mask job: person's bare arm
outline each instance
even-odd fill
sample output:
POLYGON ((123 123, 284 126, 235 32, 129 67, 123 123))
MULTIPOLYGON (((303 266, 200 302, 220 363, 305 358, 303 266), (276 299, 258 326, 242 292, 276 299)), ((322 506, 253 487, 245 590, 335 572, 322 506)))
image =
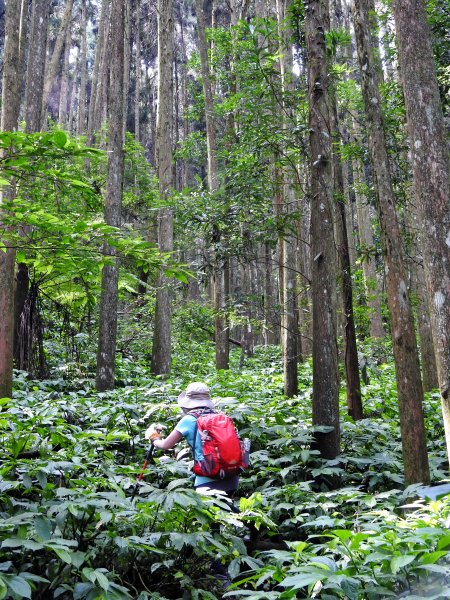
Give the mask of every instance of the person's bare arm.
POLYGON ((157 439, 153 440, 153 443, 156 448, 163 450, 167 450, 173 448, 182 438, 182 434, 175 429, 164 439, 157 439))

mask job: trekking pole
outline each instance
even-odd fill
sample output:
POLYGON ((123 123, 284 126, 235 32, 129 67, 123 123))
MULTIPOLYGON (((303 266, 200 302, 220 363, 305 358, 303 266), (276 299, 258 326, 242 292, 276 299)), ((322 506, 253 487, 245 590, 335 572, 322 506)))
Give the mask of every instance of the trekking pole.
POLYGON ((148 451, 141 471, 136 482, 131 498, 131 502, 133 501, 135 496, 141 480, 142 480, 143 476, 148 464, 151 463, 149 462, 154 463, 153 456, 154 449, 155 447, 152 440, 151 440, 150 445, 150 446, 148 451))

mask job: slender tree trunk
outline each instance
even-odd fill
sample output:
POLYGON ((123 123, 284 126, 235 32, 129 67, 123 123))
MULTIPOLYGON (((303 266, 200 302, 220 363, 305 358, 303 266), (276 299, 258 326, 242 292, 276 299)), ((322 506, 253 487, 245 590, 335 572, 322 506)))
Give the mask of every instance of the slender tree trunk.
POLYGON ((309 0, 305 6, 305 18, 306 46, 308 54, 309 117, 311 174, 311 238, 313 317, 313 425, 332 427, 330 433, 315 433, 315 444, 324 458, 335 458, 340 452, 339 409, 339 385, 336 316, 336 288, 337 260, 334 236, 333 215, 333 192, 331 126, 331 110, 329 88, 331 84, 325 39, 326 34, 330 27, 328 0, 309 0))
POLYGON ((124 33, 125 37, 124 74, 123 98, 124 108, 123 129, 124 127, 124 140, 127 129, 128 115, 128 104, 129 92, 131 64, 131 8, 130 4, 131 0, 125 0, 125 29, 124 33))
POLYGON ((43 100, 44 72, 46 55, 49 13, 49 4, 48 0, 34 0, 32 6, 31 28, 30 37, 26 84, 25 107, 26 132, 33 132, 40 131, 41 127, 41 115, 43 100))
POLYGON ((368 137, 371 157, 373 166, 383 249, 386 264, 387 298, 391 321, 394 359, 395 363, 404 466, 405 483, 408 485, 416 482, 429 483, 429 471, 422 403, 423 395, 413 318, 407 291, 402 246, 389 167, 389 158, 387 153, 383 118, 381 110, 381 99, 371 43, 368 0, 354 0, 354 22, 368 137))
MULTIPOLYGON (((159 192, 162 199, 168 199, 172 193, 173 181, 173 154, 172 150, 173 122, 173 81, 174 35, 173 4, 172 0, 158 0, 158 71, 159 75, 158 86, 157 137, 157 166, 159 178, 159 192)), ((155 318, 152 352, 152 373, 162 375, 169 375, 171 368, 171 343, 172 305, 169 281, 161 271, 159 275, 156 297, 155 318)), ((171 207, 160 208, 158 219, 158 247, 161 252, 171 252, 173 248, 173 217, 171 207)))
MULTIPOLYGON (((24 99, 24 94, 26 78, 26 70, 27 72, 26 63, 27 50, 28 46, 27 43, 29 36, 30 21, 29 2, 28 0, 22 0, 21 4, 20 25, 20 33, 19 66, 18 70, 20 81, 19 87, 20 85, 21 98, 24 99)), ((22 112, 25 104, 22 101, 22 112)), ((21 114, 19 110, 19 119, 21 114)))
MULTIPOLYGON (((20 0, 8 0, 6 5, 4 50, 3 63, 1 128, 2 131, 17 131, 20 103, 20 76, 18 70, 20 63, 18 59, 20 48, 20 0)), ((14 278, 15 250, 7 247, 6 251, 0 251, 0 392, 0 397, 12 397, 13 360, 14 304, 12 300, 14 293, 14 278)), ((15 191, 13 184, 6 188, 0 188, 0 219, 4 210, 2 206, 4 200, 10 201, 14 199, 15 191)), ((5 227, 0 223, 0 231, 5 227)))
POLYGON ((412 263, 413 289, 417 298, 417 306, 416 310, 420 344, 423 387, 424 391, 430 391, 439 387, 435 354, 435 349, 433 341, 429 306, 424 269, 420 261, 421 257, 417 253, 412 263))
MULTIPOLYGON (((105 222, 109 225, 120 227, 124 160, 123 151, 123 85, 124 63, 124 0, 112 0, 111 13, 111 72, 108 109, 109 124, 108 139, 108 167, 106 187, 105 210, 105 222)), ((100 391, 114 389, 115 360, 117 325, 118 282, 118 268, 115 249, 106 245, 104 251, 106 256, 110 257, 110 263, 104 266, 102 272, 102 290, 100 303, 99 332, 97 359, 96 388, 100 391)))
POLYGON ((78 117, 76 130, 79 136, 86 132, 86 96, 87 74, 87 13, 86 0, 81 0, 81 37, 80 60, 80 83, 78 109, 78 117))
MULTIPOLYGON (((49 3, 45 0, 35 0, 32 5, 31 26, 28 54, 24 111, 25 119, 25 129, 27 133, 38 132, 41 127, 41 118, 44 78, 44 72, 46 60, 49 12, 49 3)), ((32 341, 26 338, 26 333, 22 336, 20 335, 21 323, 30 286, 28 268, 25 263, 19 264, 14 293, 14 355, 17 369, 29 370, 31 358, 28 354, 28 349, 32 347, 32 341)))
POLYGON ((101 90, 101 85, 102 81, 101 76, 102 54, 104 49, 104 41, 107 36, 107 29, 109 8, 110 0, 102 0, 101 9, 98 25, 98 35, 95 53, 90 95, 89 104, 88 127, 87 138, 88 144, 92 144, 94 133, 98 128, 99 124, 96 120, 96 106, 99 101, 101 90))
MULTIPOLYGON (((218 176, 216 138, 213 98, 211 88, 211 80, 209 71, 205 25, 205 19, 202 0, 195 0, 199 42, 199 50, 205 100, 205 111, 207 146, 208 174, 208 185, 210 194, 214 195, 218 189, 218 176)), ((215 315, 215 331, 216 369, 229 369, 229 329, 226 314, 226 306, 224 260, 215 251, 213 282, 214 287, 213 294, 213 299, 215 315)), ((220 231, 214 227, 213 236, 213 242, 216 247, 220 241, 220 231)))
POLYGON ((69 106, 68 125, 67 127, 70 133, 77 133, 79 118, 80 87, 78 84, 78 79, 77 75, 80 71, 81 57, 79 52, 77 52, 76 60, 73 71, 74 75, 73 77, 69 78, 68 101, 69 106))
MULTIPOLYGON (((297 302, 296 267, 296 234, 285 232, 280 242, 284 246, 283 251, 284 262, 281 267, 284 271, 283 282, 284 288, 283 292, 282 321, 281 333, 284 373, 284 392, 287 397, 292 397, 298 394, 298 325, 297 302)), ((293 67, 292 63, 291 34, 286 21, 291 2, 287 0, 276 0, 277 9, 278 31, 281 42, 280 53, 280 70, 282 83, 283 101, 283 128, 288 131, 292 127, 293 117, 289 104, 285 99, 286 95, 293 92, 292 73, 293 67)), ((294 182, 294 174, 292 168, 288 166, 282 169, 282 191, 285 216, 295 212, 297 202, 295 197, 294 182)))
MULTIPOLYGON (((103 48, 101 54, 101 60, 99 72, 99 82, 100 86, 97 90, 94 122, 97 124, 96 129, 98 131, 106 121, 109 101, 109 81, 111 72, 110 67, 110 58, 108 54, 108 50, 110 46, 111 30, 111 24, 109 15, 106 16, 105 30, 105 34, 103 42, 103 48)), ((103 146, 104 144, 104 139, 100 139, 103 146)))
POLYGON ((275 301, 276 293, 273 272, 273 264, 272 249, 270 245, 266 242, 264 246, 264 263, 265 267, 264 272, 264 318, 266 325, 265 336, 267 344, 274 345, 279 343, 279 336, 276 334, 279 329, 275 322, 275 301))
POLYGON ((298 242, 298 270, 301 275, 301 283, 299 292, 299 307, 302 317, 298 320, 301 324, 301 328, 302 350, 304 355, 311 356, 312 352, 312 304, 310 282, 311 284, 311 263, 310 240, 310 215, 309 194, 305 190, 305 197, 301 200, 300 211, 302 216, 298 224, 298 232, 297 236, 298 242))
POLYGON ((140 106, 141 84, 141 23, 140 14, 141 7, 140 0, 135 0, 135 31, 136 39, 135 62, 135 86, 134 109, 134 132, 136 141, 140 142, 140 106))
POLYGON ((400 67, 406 107, 415 187, 422 224, 424 264, 428 290, 431 319, 447 447, 447 451, 450 457, 450 206, 449 151, 440 100, 432 48, 431 38, 424 0, 393 0, 392 5, 396 25, 400 67))
MULTIPOLYGON (((72 36, 71 28, 67 28, 64 51, 64 60, 62 72, 60 94, 58 117, 59 126, 66 129, 68 125, 68 93, 69 89, 70 67, 69 61, 70 55, 72 36)), ((75 72, 74 76, 76 76, 75 72)))
MULTIPOLYGON (((335 150, 333 154, 333 166, 335 198, 337 213, 336 217, 337 227, 336 225, 338 253, 340 260, 340 271, 342 282, 344 358, 346 377, 346 390, 348 413, 355 421, 363 418, 357 344, 353 308, 353 297, 352 278, 348 240, 345 205, 343 171, 339 152, 335 150)), ((332 109, 333 131, 339 136, 337 111, 335 104, 332 109)), ((340 142, 335 140, 336 145, 340 142)))
POLYGON ((47 109, 50 93, 56 77, 58 67, 66 37, 66 33, 71 21, 72 16, 73 0, 67 0, 64 11, 60 27, 51 59, 46 70, 44 84, 42 100, 42 125, 46 126, 47 118, 47 109))

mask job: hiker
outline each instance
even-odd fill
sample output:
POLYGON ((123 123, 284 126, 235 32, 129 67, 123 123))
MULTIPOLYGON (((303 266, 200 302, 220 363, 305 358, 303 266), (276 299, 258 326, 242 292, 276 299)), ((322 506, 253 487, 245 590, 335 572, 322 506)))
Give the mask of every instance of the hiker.
MULTIPOLYGON (((212 412, 214 408, 208 387, 204 383, 194 382, 188 385, 185 391, 178 396, 178 403, 184 415, 170 434, 163 439, 156 435, 155 428, 151 426, 146 432, 145 437, 151 440, 155 447, 162 450, 168 450, 174 447, 184 437, 193 453, 194 461, 202 460, 202 446, 200 437, 197 433, 197 414, 204 412, 212 412)), ((207 491, 214 490, 224 492, 231 498, 235 495, 239 482, 239 474, 231 477, 222 479, 196 475, 194 481, 194 489, 207 491)))
MULTIPOLYGON (((192 450, 194 462, 203 460, 202 445, 197 425, 197 419, 199 415, 213 412, 214 410, 208 387, 202 382, 193 382, 187 386, 186 390, 178 396, 178 403, 184 415, 170 434, 162 440, 153 425, 146 432, 145 437, 150 440, 157 449, 168 450, 174 447, 184 437, 192 450)), ((195 475, 194 486, 196 490, 225 492, 231 500, 237 489, 239 482, 239 475, 234 475, 230 477, 221 479, 195 475)), ((223 564, 220 558, 215 558, 211 564, 212 574, 225 591, 231 584, 228 572, 227 566, 223 564)), ((219 531, 218 525, 213 525, 212 531, 219 531)))

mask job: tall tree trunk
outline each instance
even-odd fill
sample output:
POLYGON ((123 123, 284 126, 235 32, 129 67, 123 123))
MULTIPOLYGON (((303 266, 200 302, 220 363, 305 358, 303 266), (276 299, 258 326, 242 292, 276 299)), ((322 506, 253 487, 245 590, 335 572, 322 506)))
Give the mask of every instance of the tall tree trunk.
POLYGON ((130 86, 131 56, 131 8, 130 4, 131 0, 125 0, 125 25, 124 34, 125 38, 124 71, 123 99, 124 107, 124 119, 123 117, 124 139, 127 130, 128 114, 129 84, 130 86))
MULTIPOLYGON (((123 149, 123 85, 124 63, 124 0, 112 0, 111 13, 111 71, 108 110, 109 123, 108 140, 108 167, 106 187, 105 210, 105 222, 109 225, 120 227, 124 160, 123 149)), ((103 267, 102 274, 102 288, 100 304, 98 349, 97 358, 96 389, 102 391, 114 388, 115 360, 117 325, 118 280, 118 268, 115 249, 105 245, 104 254, 109 257, 111 262, 103 267)))
POLYGON ((405 479, 407 485, 418 482, 429 483, 429 471, 422 403, 423 395, 413 318, 406 285, 402 246, 389 167, 389 159, 386 148, 383 116, 381 110, 381 98, 377 84, 378 80, 371 42, 368 0, 354 0, 354 22, 362 89, 366 118, 369 146, 373 167, 383 249, 387 273, 387 298, 391 321, 394 359, 395 363, 405 479))
MULTIPOLYGON (((18 58, 19 62, 18 70, 20 81, 20 90, 22 99, 24 99, 24 93, 26 77, 26 60, 28 44, 27 44, 29 36, 30 21, 29 0, 22 0, 21 4, 20 25, 20 46, 18 58)), ((21 114, 19 109, 19 120, 21 114)), ((22 101, 22 111, 24 106, 22 101)))
MULTIPOLYGON (((208 174, 208 185, 210 194, 214 195, 218 189, 218 173, 217 160, 216 137, 213 100, 209 70, 205 24, 205 19, 202 0, 195 0, 196 8, 201 68, 205 101, 205 111, 207 146, 208 174)), ((215 315, 215 333, 216 369, 229 369, 229 329, 226 314, 226 305, 224 263, 224 259, 215 252, 213 282, 213 299, 215 315)), ((213 243, 216 247, 220 241, 220 231, 214 227, 213 234, 213 243)))
POLYGON ((98 34, 94 60, 93 70, 89 103, 88 125, 87 138, 88 144, 92 144, 94 133, 100 125, 96 119, 96 107, 100 100, 102 78, 101 77, 101 68, 103 61, 102 57, 104 49, 104 41, 108 34, 107 29, 109 14, 109 10, 110 0, 102 0, 98 26, 98 34))
POLYGON ((71 21, 72 16, 73 0, 67 0, 64 11, 60 27, 51 59, 45 72, 45 76, 42 100, 42 125, 45 126, 47 122, 47 110, 50 93, 56 77, 58 67, 66 37, 66 33, 71 21))
MULTIPOLYGON (((358 354, 353 307, 352 269, 347 226, 346 193, 344 181, 344 165, 342 161, 341 144, 344 128, 342 118, 338 113, 338 106, 336 90, 333 85, 331 90, 332 94, 331 115, 331 122, 333 142, 332 162, 333 168, 334 196, 336 211, 336 234, 341 284, 342 314, 341 318, 343 329, 344 355, 344 362, 346 378, 346 391, 348 414, 357 421, 363 417, 359 371, 358 354)), ((330 18, 333 29, 337 30, 343 27, 343 17, 341 0, 330 0, 330 18)))
POLYGON ((301 201, 300 207, 301 217, 298 224, 297 241, 298 239, 298 255, 297 259, 298 265, 298 270, 301 276, 301 283, 299 292, 299 308, 301 312, 301 317, 299 320, 301 327, 302 351, 304 356, 312 356, 312 315, 311 282, 311 262, 310 229, 310 212, 309 193, 305 190, 305 196, 301 201))
MULTIPOLYGON (((26 81, 24 114, 25 118, 25 129, 27 133, 38 132, 41 127, 41 116, 44 81, 44 72, 46 60, 49 13, 49 3, 45 0, 35 0, 32 5, 31 25, 26 81)), ((32 341, 25 338, 27 333, 20 334, 22 318, 30 286, 28 268, 25 263, 19 263, 14 293, 14 355, 17 369, 29 370, 32 357, 28 355, 28 350, 32 345, 32 341)))
MULTIPOLYGON (((346 390, 348 413, 355 421, 363 418, 357 344, 353 308, 353 295, 352 278, 348 240, 345 205, 343 171, 339 151, 334 150, 333 155, 333 168, 335 199, 337 212, 336 219, 337 244, 340 261, 340 272, 342 284, 344 358, 346 377, 346 390)), ((339 137, 338 118, 335 103, 332 110, 333 133, 339 137)), ((336 145, 341 142, 334 140, 336 145)))
POLYGON ((140 0, 135 0, 135 31, 136 39, 135 62, 135 86, 134 109, 134 133, 136 141, 140 142, 140 106, 141 84, 141 17, 141 7, 140 0))
POLYGON ((76 130, 79 135, 83 135, 86 131, 86 96, 87 74, 87 13, 86 0, 81 0, 81 37, 80 60, 80 86, 79 91, 78 114, 77 125, 76 130))
MULTIPOLYGON (((110 67, 110 58, 108 54, 108 50, 110 46, 111 30, 111 23, 109 15, 106 15, 105 32, 103 43, 103 48, 101 54, 101 60, 99 72, 99 86, 97 90, 95 108, 95 114, 94 121, 96 125, 97 132, 105 122, 107 118, 109 98, 109 81, 111 72, 110 67)), ((104 146, 104 141, 101 137, 101 145, 104 146)))
POLYGON ((310 148, 311 204, 311 244, 312 266, 313 328, 313 425, 332 427, 330 433, 315 433, 315 444, 324 458, 334 458, 340 453, 339 407, 339 382, 336 323, 336 286, 337 264, 333 220, 333 192, 330 97, 329 89, 331 85, 325 37, 330 27, 328 0, 309 0, 305 6, 305 19, 306 45, 308 53, 308 80, 310 148))
POLYGON ((413 289, 417 298, 417 305, 416 309, 421 355, 422 378, 424 391, 430 391, 439 387, 439 384, 432 331, 431 324, 429 304, 424 271, 424 268, 420 261, 421 257, 417 252, 412 263, 413 289))
POLYGON ((279 343, 279 337, 278 333, 279 329, 275 321, 275 301, 276 293, 273 272, 273 262, 272 249, 269 243, 265 242, 264 247, 264 303, 265 339, 267 344, 274 345, 279 343))
MULTIPOLYGON (((20 63, 18 59, 20 48, 20 0, 8 0, 6 7, 4 52, 3 61, 1 131, 17 131, 20 103, 20 76, 18 70, 20 63)), ((13 360, 14 304, 12 300, 14 293, 14 278, 15 250, 7 247, 6 251, 0 251, 0 392, 0 397, 12 397, 13 360)), ((6 188, 0 188, 0 219, 4 210, 2 206, 4 200, 11 201, 14 197, 14 184, 6 188)), ((1 222, 0 231, 5 226, 1 222)))
MULTIPOLYGON (((68 27, 66 31, 66 36, 64 50, 64 57, 61 81, 58 120, 59 126, 66 129, 68 125, 68 93, 69 89, 70 67, 69 59, 70 55, 72 36, 71 29, 68 27)), ((76 76, 75 72, 74 76, 76 76)))
MULTIPOLYGON (((283 279, 283 294, 281 334, 284 374, 284 392, 287 397, 292 397, 298 394, 298 324, 297 301, 296 268, 296 255, 297 251, 296 236, 291 232, 285 232, 279 242, 283 247, 283 263, 280 267, 284 270, 283 279)), ((286 21, 291 2, 287 0, 277 0, 276 5, 277 9, 278 31, 281 42, 280 47, 280 71, 282 83, 283 101, 283 126, 286 131, 292 128, 293 120, 292 111, 285 97, 293 92, 292 74, 293 68, 292 61, 291 32, 286 21)), ((283 167, 281 176, 283 180, 281 189, 284 215, 295 212, 297 202, 295 197, 294 182, 294 173, 291 166, 283 167)), ((290 229, 295 230, 294 223, 290 229)))
MULTIPOLYGON (((173 79, 174 35, 173 4, 172 0, 158 0, 158 71, 159 75, 158 84, 157 134, 157 167, 159 179, 159 192, 162 199, 168 199, 172 193, 173 181, 173 154, 172 147, 173 125, 173 79)), ((156 295, 155 318, 152 353, 152 373, 162 375, 169 375, 171 368, 171 344, 172 310, 171 292, 168 279, 160 271, 156 295)), ((161 252, 171 252, 173 248, 173 217, 171 207, 160 208, 158 219, 158 247, 161 252)))
POLYGON ((34 0, 32 6, 31 29, 29 46, 26 84, 25 107, 26 132, 33 132, 40 131, 41 127, 41 115, 43 100, 44 74, 47 44, 49 12, 49 5, 48 0, 34 0))
POLYGON ((393 0, 392 4, 397 33, 401 78, 404 91, 415 188, 422 225, 424 264, 427 282, 433 335, 436 357, 447 448, 450 457, 450 204, 449 153, 435 69, 430 32, 423 0, 393 0))
POLYGON ((80 90, 78 83, 78 79, 77 75, 80 71, 81 57, 78 51, 73 71, 74 75, 73 77, 69 78, 68 101, 69 105, 68 124, 68 131, 75 134, 77 131, 79 119, 80 90))

